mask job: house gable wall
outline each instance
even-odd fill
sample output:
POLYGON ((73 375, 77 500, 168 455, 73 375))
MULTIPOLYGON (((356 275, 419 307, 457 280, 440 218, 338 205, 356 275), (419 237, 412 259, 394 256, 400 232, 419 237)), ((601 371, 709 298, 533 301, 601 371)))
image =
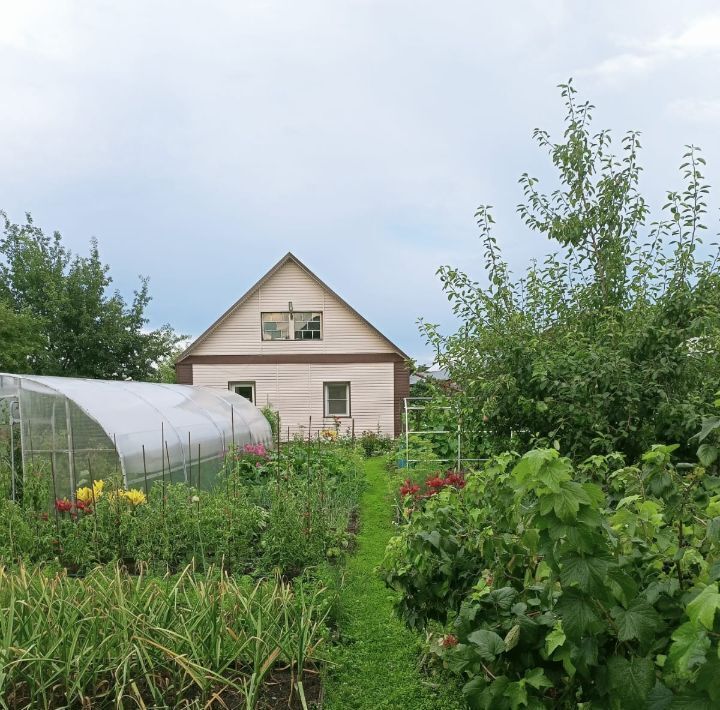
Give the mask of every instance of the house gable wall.
POLYGON ((285 353, 309 354, 332 353, 366 353, 393 352, 389 343, 345 306, 336 296, 325 289, 292 261, 288 261, 267 281, 258 288, 201 341, 191 348, 187 356, 272 354, 285 353), (261 313, 268 311, 286 311, 290 300, 295 311, 318 310, 323 312, 323 338, 317 341, 262 341, 261 336, 261 313))

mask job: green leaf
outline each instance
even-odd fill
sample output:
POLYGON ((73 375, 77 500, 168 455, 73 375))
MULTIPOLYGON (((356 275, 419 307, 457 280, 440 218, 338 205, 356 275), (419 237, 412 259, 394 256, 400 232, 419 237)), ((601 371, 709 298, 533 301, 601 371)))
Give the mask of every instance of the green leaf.
POLYGON ((711 433, 716 430, 720 428, 720 417, 714 417, 703 417, 702 422, 701 430, 697 436, 698 440, 701 442, 711 433))
POLYGON ((579 483, 572 481, 564 481, 560 486, 558 492, 547 496, 548 499, 552 501, 552 506, 557 517, 566 522, 574 520, 578 512, 580 504, 590 504, 590 499, 588 495, 579 483))
POLYGON ((441 537, 439 531, 435 530, 428 533, 426 532, 419 533, 419 537, 421 538, 437 549, 439 550, 440 548, 441 537))
POLYGON ((718 447, 710 444, 703 444, 698 448, 697 453, 698 459, 703 467, 710 467, 717 460, 719 451, 718 447))
POLYGON ((704 663, 710 643, 705 629, 696 627, 692 622, 687 622, 675 630, 671 637, 673 642, 670 647, 668 655, 668 661, 681 672, 686 672, 704 663))
POLYGON ((556 459, 542 466, 536 476, 536 480, 540 482, 552 492, 558 492, 562 482, 571 480, 572 474, 572 469, 568 461, 563 459, 556 459))
POLYGON ((708 658, 707 662, 703 664, 698 673, 696 681, 696 687, 701 690, 705 691, 711 699, 720 705, 720 660, 717 656, 713 655, 708 658))
POLYGON ((536 689, 553 687, 553 683, 546 676, 542 668, 533 668, 525 673, 525 678, 526 683, 536 689))
POLYGON ((717 710, 717 704, 706 696, 701 694, 690 692, 686 692, 675 696, 671 706, 672 710, 717 710))
POLYGON ((621 708, 644 707, 656 682, 655 670, 652 658, 634 657, 629 660, 620 656, 612 656, 607 662, 609 686, 612 692, 613 699, 618 701, 621 708))
POLYGON ((557 451, 550 449, 533 449, 525 454, 512 470, 512 474, 516 482, 521 485, 530 484, 531 487, 540 469, 545 463, 558 459, 558 455, 557 451))
POLYGON ((493 590, 482 599, 483 604, 492 604, 503 610, 509 610, 512 606, 517 595, 517 591, 511 587, 502 587, 497 589, 493 590))
POLYGON ((708 629, 712 629, 716 611, 720 606, 720 593, 718 593, 718 583, 713 583, 704 588, 700 594, 688 604, 686 610, 689 618, 695 624, 699 623, 708 629))
POLYGON ((587 592, 602 591, 606 585, 606 579, 609 566, 608 560, 598 557, 585 557, 573 554, 560 559, 561 569, 560 576, 563 587, 576 585, 583 591, 587 592))
POLYGON ((480 708, 480 697, 487 686, 487 683, 482 675, 476 675, 462 687, 462 691, 471 708, 480 708))
POLYGON ((483 660, 492 661, 499 655, 505 651, 505 645, 502 638, 495 632, 484 629, 474 631, 468 635, 468 641, 475 646, 478 654, 483 660))
POLYGON ((581 483, 583 489, 588 496, 590 503, 593 507, 602 507, 605 502, 605 495, 601 487, 593 483, 581 483))
POLYGON ((528 700, 527 692, 524 681, 514 682, 510 682, 506 687, 504 691, 504 695, 510 702, 511 710, 516 710, 522 706, 527 706, 528 700))
POLYGON ((708 540, 715 543, 720 542, 720 516, 716 516, 708 522, 707 531, 706 535, 708 540))
POLYGON ((549 658, 554 650, 562 646, 566 640, 566 636, 563 630, 561 621, 558 621, 555 625, 550 633, 545 638, 545 651, 549 658))
POLYGON ((619 567, 611 566, 608 571, 608 579, 609 585, 616 599, 620 600, 622 604, 627 604, 638 594, 638 587, 634 580, 629 575, 622 571, 619 567))
POLYGON ((572 588, 564 591, 557 603, 556 610, 562 621, 563 629, 568 638, 577 640, 587 633, 597 630, 599 619, 591 599, 578 590, 572 588))
POLYGON ((661 627, 662 623, 660 617, 653 607, 645 600, 638 597, 632 601, 628 608, 615 607, 611 613, 616 622, 618 629, 618 638, 622 641, 638 640, 643 645, 651 642, 655 636, 655 632, 661 627))
POLYGON ((673 693, 659 681, 656 681, 656 684, 648 696, 646 710, 667 710, 671 707, 673 700, 673 693))

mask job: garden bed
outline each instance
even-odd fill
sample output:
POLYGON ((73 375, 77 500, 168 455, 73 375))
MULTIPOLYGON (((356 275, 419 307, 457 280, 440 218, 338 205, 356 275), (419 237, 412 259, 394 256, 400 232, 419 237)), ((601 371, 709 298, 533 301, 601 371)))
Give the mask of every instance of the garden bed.
POLYGON ((351 442, 296 442, 277 453, 256 449, 230 453, 214 490, 202 491, 183 484, 157 483, 146 490, 126 490, 112 479, 82 481, 72 500, 52 500, 52 484, 46 471, 36 470, 26 477, 22 501, 0 500, 0 668, 0 695, 9 708, 134 704, 141 707, 209 706, 254 708, 311 707, 321 698, 320 674, 337 590, 324 584, 329 566, 341 563, 353 544, 363 474, 361 460, 351 442))

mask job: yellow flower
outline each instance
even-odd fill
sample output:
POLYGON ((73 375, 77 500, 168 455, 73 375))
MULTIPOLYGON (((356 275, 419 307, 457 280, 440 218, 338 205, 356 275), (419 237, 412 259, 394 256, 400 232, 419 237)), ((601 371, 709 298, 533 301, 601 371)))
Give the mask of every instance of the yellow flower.
POLYGON ((140 505, 146 503, 146 498, 145 494, 141 491, 137 489, 131 489, 123 492, 124 497, 134 506, 140 505))
POLYGON ((93 491, 88 487, 82 487, 76 490, 76 499, 83 503, 92 503, 93 499, 93 491))
POLYGON ((76 490, 76 499, 81 502, 88 504, 98 500, 103 495, 104 481, 102 480, 93 481, 93 487, 82 487, 76 490))

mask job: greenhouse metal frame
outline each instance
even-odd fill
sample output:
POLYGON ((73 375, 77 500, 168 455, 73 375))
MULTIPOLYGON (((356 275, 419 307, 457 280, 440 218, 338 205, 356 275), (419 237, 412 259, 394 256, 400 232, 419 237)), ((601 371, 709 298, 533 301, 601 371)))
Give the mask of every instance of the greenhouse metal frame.
POLYGON ((0 430, 8 445, 11 471, 11 495, 15 498, 18 481, 24 481, 29 470, 42 470, 51 475, 55 497, 73 496, 75 490, 91 481, 114 475, 127 487, 148 487, 153 481, 184 482, 208 488, 215 479, 231 446, 242 447, 246 444, 272 444, 271 428, 265 416, 248 400, 230 391, 192 386, 128 381, 115 381, 0 373, 0 430), (23 478, 17 477, 21 465, 23 478))

